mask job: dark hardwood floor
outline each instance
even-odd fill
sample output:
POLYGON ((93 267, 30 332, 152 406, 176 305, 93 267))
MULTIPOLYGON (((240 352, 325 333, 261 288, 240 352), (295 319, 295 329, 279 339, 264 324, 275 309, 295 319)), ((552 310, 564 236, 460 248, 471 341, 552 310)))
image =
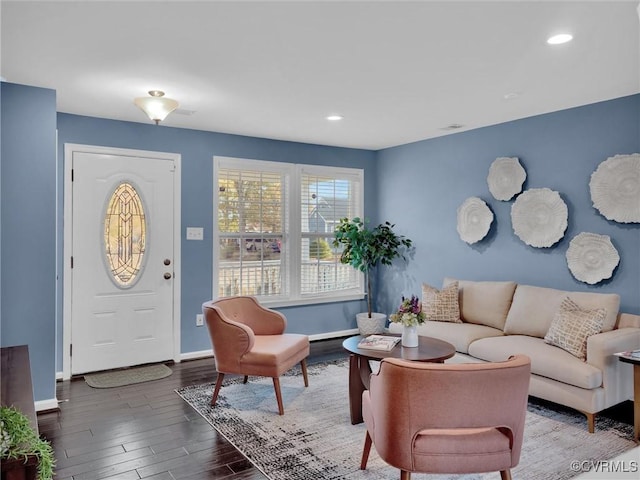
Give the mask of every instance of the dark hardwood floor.
MULTIPOLYGON (((197 479, 262 480, 267 478, 262 474, 175 393, 174 389, 184 386, 215 381, 216 375, 213 358, 170 364, 173 374, 165 379, 117 388, 97 389, 89 387, 82 377, 57 383, 57 397, 60 402, 60 411, 38 414, 38 423, 41 435, 52 442, 56 458, 56 480, 129 479, 151 479, 158 480, 197 479)), ((312 342, 308 364, 347 356, 341 346, 342 339, 312 342)))
MULTIPOLYGON (((164 379, 125 387, 105 389, 95 389, 88 386, 82 377, 57 383, 57 397, 60 402, 60 411, 37 415, 41 435, 51 441, 56 455, 56 480, 129 479, 143 479, 166 480, 193 479, 266 480, 262 474, 175 393, 174 389, 189 385, 215 381, 216 376, 213 359, 208 358, 171 365, 174 374, 164 379)), ((346 352, 341 348, 342 339, 312 342, 309 364, 346 357, 346 352)), ((633 424, 633 404, 629 400, 601 414, 629 424, 633 424)), ((549 408, 565 408, 552 404, 548 404, 549 408)))

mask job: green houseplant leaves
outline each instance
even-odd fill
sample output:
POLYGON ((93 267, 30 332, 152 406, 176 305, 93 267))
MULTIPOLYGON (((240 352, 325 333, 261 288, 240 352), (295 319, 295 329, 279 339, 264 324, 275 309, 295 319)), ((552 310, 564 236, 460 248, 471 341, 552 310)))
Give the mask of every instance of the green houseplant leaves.
POLYGON ((371 319, 372 307, 370 271, 379 264, 390 265, 395 258, 405 258, 401 249, 411 247, 413 241, 392 231, 395 225, 386 222, 378 225, 372 229, 368 228, 363 220, 358 217, 352 219, 342 218, 336 228, 334 234, 333 247, 343 247, 340 260, 344 264, 348 264, 364 273, 366 278, 367 300, 368 315, 371 319))
POLYGON ((0 458, 8 460, 15 459, 20 460, 26 463, 31 456, 35 456, 38 462, 37 471, 39 480, 50 480, 53 476, 53 468, 55 463, 53 450, 49 442, 40 438, 31 426, 28 418, 14 407, 3 407, 0 407, 0 458))

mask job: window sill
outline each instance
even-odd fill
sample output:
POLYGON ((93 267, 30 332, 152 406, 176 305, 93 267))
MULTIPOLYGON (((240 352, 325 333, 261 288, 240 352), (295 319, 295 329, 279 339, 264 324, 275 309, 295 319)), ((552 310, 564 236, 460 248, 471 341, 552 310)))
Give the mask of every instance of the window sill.
POLYGON ((271 308, 302 306, 331 303, 335 303, 351 301, 362 300, 365 298, 365 294, 352 294, 338 297, 334 296, 330 297, 318 297, 305 299, 287 300, 270 300, 257 297, 261 305, 271 308))

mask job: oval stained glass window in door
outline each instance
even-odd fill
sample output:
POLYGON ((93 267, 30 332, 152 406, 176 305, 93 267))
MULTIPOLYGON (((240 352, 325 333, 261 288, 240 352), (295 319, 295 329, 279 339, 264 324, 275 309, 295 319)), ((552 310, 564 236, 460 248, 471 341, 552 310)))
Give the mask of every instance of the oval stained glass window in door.
POLYGON ((109 270, 115 283, 122 288, 126 288, 132 286, 139 275, 145 254, 146 238, 146 224, 144 208, 140 196, 132 184, 124 182, 118 185, 109 199, 104 220, 104 241, 107 264, 109 270))

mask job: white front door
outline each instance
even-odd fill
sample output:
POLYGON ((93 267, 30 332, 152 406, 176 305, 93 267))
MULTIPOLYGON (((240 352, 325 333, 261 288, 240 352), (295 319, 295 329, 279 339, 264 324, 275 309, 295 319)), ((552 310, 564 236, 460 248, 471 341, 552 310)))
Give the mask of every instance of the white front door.
POLYGON ((72 151, 72 207, 71 322, 71 373, 76 374, 174 359, 174 184, 175 164, 173 159, 72 151))

